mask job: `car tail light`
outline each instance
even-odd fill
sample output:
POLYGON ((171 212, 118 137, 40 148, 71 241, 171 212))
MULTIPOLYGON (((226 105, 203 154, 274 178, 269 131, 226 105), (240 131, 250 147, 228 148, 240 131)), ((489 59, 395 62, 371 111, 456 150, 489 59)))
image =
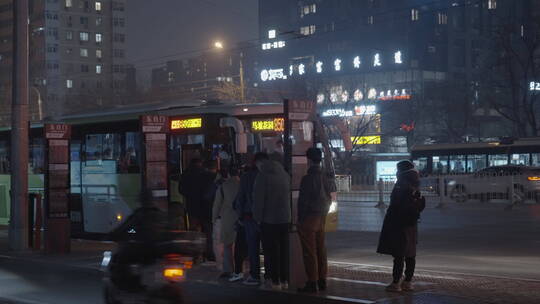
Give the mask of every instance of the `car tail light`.
POLYGON ((540 176, 529 176, 528 179, 530 181, 540 181, 540 176))
POLYGON ((184 269, 183 269, 179 267, 168 267, 164 269, 163 274, 166 279, 173 281, 179 281, 184 279, 185 274, 184 269))

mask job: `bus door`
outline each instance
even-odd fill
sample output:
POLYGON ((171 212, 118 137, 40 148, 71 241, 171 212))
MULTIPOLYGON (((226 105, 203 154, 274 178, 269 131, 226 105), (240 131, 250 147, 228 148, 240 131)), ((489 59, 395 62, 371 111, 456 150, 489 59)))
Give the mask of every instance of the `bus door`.
POLYGON ((179 162, 181 166, 180 170, 182 174, 189 166, 191 161, 196 158, 201 159, 202 159, 203 150, 203 146, 200 144, 182 144, 181 147, 180 159, 179 162))

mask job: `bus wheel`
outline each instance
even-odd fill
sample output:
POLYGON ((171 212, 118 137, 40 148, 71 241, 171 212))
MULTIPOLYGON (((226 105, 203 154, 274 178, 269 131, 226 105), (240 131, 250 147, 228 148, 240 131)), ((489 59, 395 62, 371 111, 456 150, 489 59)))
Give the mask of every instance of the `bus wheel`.
POLYGON ((452 189, 450 195, 451 199, 452 199, 457 202, 462 203, 466 202, 468 200, 468 196, 464 185, 458 184, 452 189))

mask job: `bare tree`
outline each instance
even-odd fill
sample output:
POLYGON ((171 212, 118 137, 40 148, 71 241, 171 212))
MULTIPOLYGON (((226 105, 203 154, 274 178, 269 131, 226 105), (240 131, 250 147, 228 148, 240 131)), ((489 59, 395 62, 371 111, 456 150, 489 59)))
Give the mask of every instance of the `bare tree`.
POLYGON ((513 135, 517 137, 540 136, 539 116, 540 112, 538 91, 531 90, 530 83, 538 80, 540 76, 540 20, 533 18, 528 25, 522 25, 513 18, 501 16, 493 33, 493 46, 485 61, 485 70, 488 77, 486 91, 488 104, 503 117, 513 125, 513 135))

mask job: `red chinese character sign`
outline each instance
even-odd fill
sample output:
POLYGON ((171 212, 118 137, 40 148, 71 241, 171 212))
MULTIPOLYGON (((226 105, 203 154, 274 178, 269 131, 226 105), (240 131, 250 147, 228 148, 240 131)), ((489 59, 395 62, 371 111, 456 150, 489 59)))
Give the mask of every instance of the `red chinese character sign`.
POLYGON ((70 209, 69 205, 70 189, 70 164, 69 141, 71 134, 71 126, 64 124, 46 124, 44 127, 44 135, 46 139, 45 176, 45 208, 47 217, 45 250, 50 253, 66 253, 70 251, 70 209))

